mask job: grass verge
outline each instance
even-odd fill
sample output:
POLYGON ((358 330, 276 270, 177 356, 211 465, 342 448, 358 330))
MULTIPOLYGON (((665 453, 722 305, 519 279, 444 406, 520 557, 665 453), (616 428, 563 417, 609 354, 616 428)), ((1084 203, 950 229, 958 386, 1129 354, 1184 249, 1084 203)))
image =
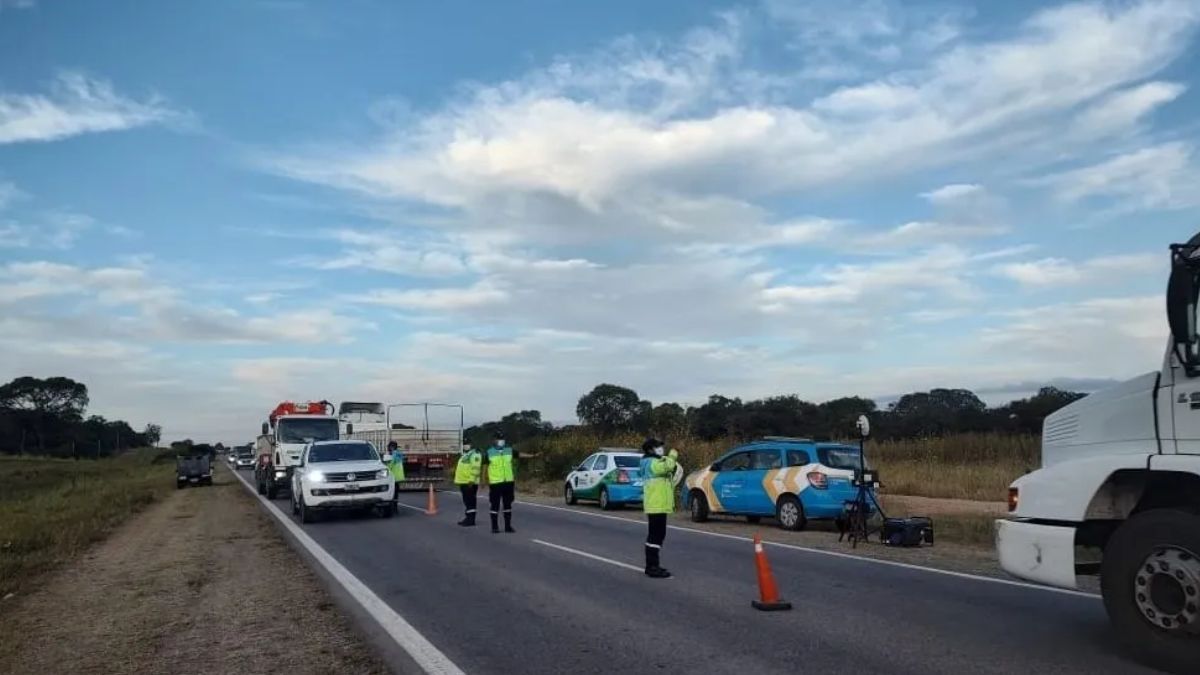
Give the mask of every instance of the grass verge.
POLYGON ((39 576, 75 558, 131 515, 173 490, 174 458, 172 453, 142 449, 109 459, 79 460, 22 457, 0 457, 0 598, 19 591, 39 576))

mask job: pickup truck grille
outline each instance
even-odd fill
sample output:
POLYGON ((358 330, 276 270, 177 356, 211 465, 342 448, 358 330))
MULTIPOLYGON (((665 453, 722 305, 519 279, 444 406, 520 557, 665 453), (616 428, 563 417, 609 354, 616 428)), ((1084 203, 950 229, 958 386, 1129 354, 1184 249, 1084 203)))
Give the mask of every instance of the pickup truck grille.
POLYGON ((352 472, 330 473, 325 474, 324 482, 330 483, 337 482, 347 482, 351 480, 347 477, 353 473, 355 482, 359 481, 376 480, 375 471, 364 471, 362 472, 352 472))

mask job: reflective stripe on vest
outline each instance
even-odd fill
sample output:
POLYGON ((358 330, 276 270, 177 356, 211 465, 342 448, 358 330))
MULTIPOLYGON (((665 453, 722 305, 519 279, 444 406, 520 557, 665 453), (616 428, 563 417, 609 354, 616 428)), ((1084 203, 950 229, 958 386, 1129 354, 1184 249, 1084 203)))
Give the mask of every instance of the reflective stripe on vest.
POLYGON ((513 482, 515 478, 514 465, 512 459, 512 451, 510 447, 499 448, 493 447, 488 449, 488 480, 490 484, 513 482))

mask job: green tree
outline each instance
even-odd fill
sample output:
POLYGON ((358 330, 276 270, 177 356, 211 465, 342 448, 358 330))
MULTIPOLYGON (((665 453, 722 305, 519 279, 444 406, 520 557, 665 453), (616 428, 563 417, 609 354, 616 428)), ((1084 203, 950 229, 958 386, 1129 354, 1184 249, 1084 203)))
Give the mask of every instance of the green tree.
POLYGON ((688 417, 693 434, 705 440, 712 440, 732 435, 738 416, 742 413, 743 403, 738 397, 732 399, 716 394, 710 396, 706 403, 696 408, 689 408, 688 417))
POLYGON ((645 411, 638 394, 631 389, 611 384, 600 384, 579 399, 576 409, 576 414, 581 422, 592 427, 602 434, 610 434, 620 431, 633 430, 639 415, 645 411))
MULTIPOLYGON (((32 431, 36 439, 39 452, 44 452, 51 439, 46 436, 55 429, 60 435, 72 425, 80 421, 89 401, 86 386, 69 378, 63 377, 39 378, 24 376, 0 386, 0 409, 11 411, 16 417, 23 436, 26 431, 32 431)), ((23 442, 19 447, 24 451, 23 442)))
POLYGON ((685 409, 677 403, 669 402, 653 406, 648 414, 649 422, 647 432, 662 438, 676 437, 684 434, 687 429, 687 419, 685 409))
POLYGON ((142 433, 142 435, 146 444, 152 447, 157 446, 161 439, 162 429, 160 425, 152 423, 148 423, 142 433))

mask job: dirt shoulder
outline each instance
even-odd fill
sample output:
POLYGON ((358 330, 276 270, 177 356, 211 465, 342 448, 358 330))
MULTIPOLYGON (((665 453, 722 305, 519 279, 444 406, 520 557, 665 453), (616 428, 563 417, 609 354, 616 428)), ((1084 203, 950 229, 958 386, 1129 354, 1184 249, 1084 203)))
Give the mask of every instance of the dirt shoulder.
POLYGON ((215 673, 384 673, 388 672, 323 589, 304 561, 291 549, 243 487, 222 466, 214 486, 182 489, 137 515, 74 564, 46 578, 33 593, 0 603, 0 673, 120 673, 137 674, 194 672, 215 673), (279 570, 286 570, 284 586, 277 583, 279 570))

